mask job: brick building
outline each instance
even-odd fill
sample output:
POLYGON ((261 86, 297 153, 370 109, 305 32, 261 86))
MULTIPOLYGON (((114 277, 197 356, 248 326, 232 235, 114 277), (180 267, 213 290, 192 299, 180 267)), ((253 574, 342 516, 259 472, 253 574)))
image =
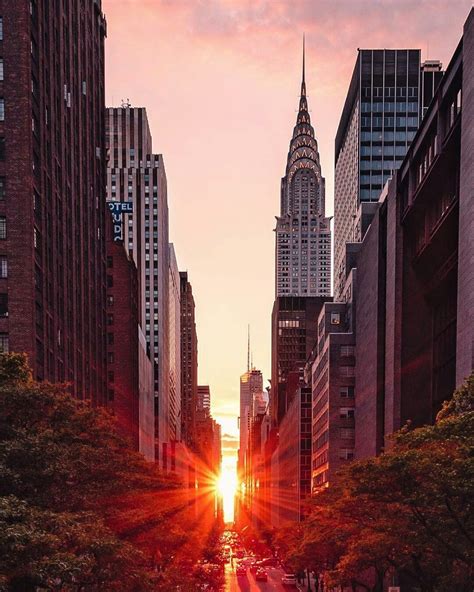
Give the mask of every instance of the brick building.
POLYGON ((104 72, 104 46, 106 23, 102 13, 100 0, 85 3, 78 0, 54 4, 32 0, 0 1, 0 48, 3 65, 0 82, 0 247, 1 268, 0 289, 0 344, 3 349, 28 353, 35 379, 70 382, 73 395, 103 405, 106 398, 105 344, 105 213, 104 72))
POLYGON ((140 442, 139 427, 139 340, 138 336, 139 324, 139 289, 136 266, 124 249, 123 243, 108 239, 107 244, 107 364, 108 386, 108 406, 115 416, 121 434, 129 440, 134 448, 138 451, 140 442))

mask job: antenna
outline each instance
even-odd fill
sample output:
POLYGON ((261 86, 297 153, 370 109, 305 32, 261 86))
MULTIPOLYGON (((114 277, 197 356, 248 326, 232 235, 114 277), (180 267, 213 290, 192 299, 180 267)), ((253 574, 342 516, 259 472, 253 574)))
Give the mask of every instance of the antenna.
POLYGON ((248 323, 248 346, 247 365, 247 372, 251 371, 250 370, 250 326, 248 323))

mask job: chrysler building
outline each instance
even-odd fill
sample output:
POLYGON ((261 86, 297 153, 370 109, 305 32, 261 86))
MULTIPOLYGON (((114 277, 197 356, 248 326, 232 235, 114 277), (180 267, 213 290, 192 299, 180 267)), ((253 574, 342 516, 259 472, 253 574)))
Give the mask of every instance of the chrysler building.
POLYGON ((276 226, 276 296, 329 296, 331 283, 330 275, 331 241, 330 218, 325 216, 325 181, 321 174, 321 169, 318 148, 308 109, 305 78, 305 49, 303 40, 303 65, 299 111, 290 144, 285 175, 281 182, 281 209, 276 226))

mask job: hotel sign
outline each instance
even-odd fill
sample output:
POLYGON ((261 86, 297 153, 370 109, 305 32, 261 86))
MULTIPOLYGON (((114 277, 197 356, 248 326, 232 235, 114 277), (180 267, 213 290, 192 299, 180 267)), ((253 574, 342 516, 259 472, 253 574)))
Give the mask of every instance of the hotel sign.
POLYGON ((123 241, 123 214, 129 214, 133 213, 133 202, 130 201, 126 202, 110 201, 112 202, 107 202, 112 215, 113 225, 113 241, 123 241))

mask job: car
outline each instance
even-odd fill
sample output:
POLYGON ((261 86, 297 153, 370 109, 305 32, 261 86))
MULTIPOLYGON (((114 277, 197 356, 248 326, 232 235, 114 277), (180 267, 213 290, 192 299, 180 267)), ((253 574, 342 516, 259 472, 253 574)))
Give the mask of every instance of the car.
POLYGON ((259 571, 260 567, 257 563, 252 563, 250 566, 250 572, 255 575, 258 571, 259 571))
POLYGON ((261 566, 268 566, 277 567, 278 565, 278 559, 275 557, 268 557, 261 560, 260 563, 261 566))
POLYGON ((262 581, 267 582, 268 580, 268 576, 267 572, 263 569, 261 569, 261 568, 257 570, 255 578, 258 581, 262 581))
POLYGON ((236 575, 239 576, 245 576, 247 573, 246 569, 244 566, 240 565, 238 565, 236 569, 236 575))
POLYGON ((297 582, 295 574, 285 573, 281 579, 281 582, 283 586, 296 588, 297 584, 297 582))

